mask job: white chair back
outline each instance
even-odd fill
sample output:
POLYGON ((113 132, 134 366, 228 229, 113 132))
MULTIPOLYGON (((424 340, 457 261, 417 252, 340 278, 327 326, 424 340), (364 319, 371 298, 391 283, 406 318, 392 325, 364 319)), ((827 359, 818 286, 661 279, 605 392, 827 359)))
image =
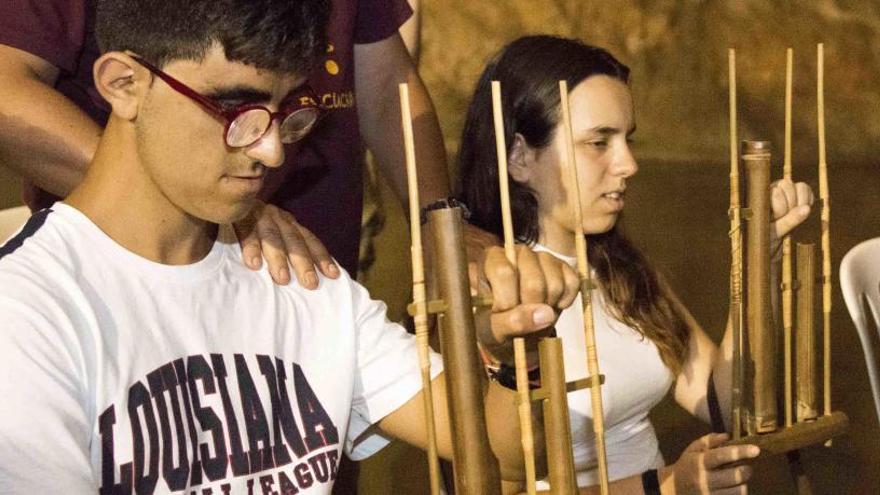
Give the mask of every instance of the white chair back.
POLYGON ((31 215, 29 208, 25 206, 20 206, 7 209, 0 210, 0 245, 4 244, 7 240, 21 228, 31 215))
POLYGON ((874 344, 880 339, 880 238, 875 238, 861 243, 852 248, 842 260, 840 270, 841 287, 846 305, 860 338, 868 370, 878 421, 880 421, 880 373, 874 344))

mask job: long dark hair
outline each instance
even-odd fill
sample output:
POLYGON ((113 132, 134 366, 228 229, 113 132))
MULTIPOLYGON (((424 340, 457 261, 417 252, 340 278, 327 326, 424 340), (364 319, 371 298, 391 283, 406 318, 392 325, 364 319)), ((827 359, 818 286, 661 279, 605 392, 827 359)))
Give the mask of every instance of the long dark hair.
MULTIPOLYGON (((502 229, 491 97, 491 81, 498 80, 501 84, 505 137, 509 152, 518 132, 532 148, 543 148, 551 143, 560 118, 558 80, 566 80, 572 90, 587 77, 605 75, 627 83, 630 70, 604 49, 587 45, 576 40, 547 36, 528 36, 513 41, 490 61, 480 77, 467 114, 458 159, 461 197, 471 210, 471 224, 501 236, 502 229)), ((605 292, 612 314, 637 330, 656 344, 665 365, 676 374, 684 361, 690 331, 671 299, 661 287, 657 274, 637 248, 615 227, 608 232, 588 236, 589 257, 605 292)), ((510 199, 515 235, 520 242, 533 243, 539 238, 538 203, 534 191, 510 178, 510 199)))

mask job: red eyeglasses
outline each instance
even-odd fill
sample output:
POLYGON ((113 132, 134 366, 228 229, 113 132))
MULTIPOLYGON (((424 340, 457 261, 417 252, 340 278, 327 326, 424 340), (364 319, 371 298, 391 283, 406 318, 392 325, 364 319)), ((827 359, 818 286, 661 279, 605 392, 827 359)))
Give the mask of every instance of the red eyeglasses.
POLYGON ((273 112, 261 105, 249 103, 227 109, 217 102, 197 92, 138 56, 133 55, 132 58, 166 83, 174 90, 198 103, 210 113, 225 121, 224 138, 226 145, 236 148, 249 146, 263 137, 277 118, 280 122, 280 130, 281 142, 287 144, 299 141, 311 131, 322 113, 316 96, 308 85, 302 85, 295 97, 290 98, 291 103, 284 110, 273 112))

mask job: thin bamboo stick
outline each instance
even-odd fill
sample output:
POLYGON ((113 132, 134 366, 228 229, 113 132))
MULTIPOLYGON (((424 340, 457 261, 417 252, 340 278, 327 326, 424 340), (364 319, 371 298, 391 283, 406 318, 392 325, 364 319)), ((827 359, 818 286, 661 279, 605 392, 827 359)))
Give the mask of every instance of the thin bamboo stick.
MULTIPOLYGON (((787 235, 783 240, 782 249, 782 317, 784 336, 784 379, 785 426, 789 428, 792 424, 792 337, 793 319, 792 260, 791 235, 787 235)), ((792 86, 793 50, 788 47, 786 65, 785 108, 785 128, 783 177, 788 180, 792 179, 791 149, 792 105, 792 86)))
MULTIPOLYGON (((536 475, 534 441, 532 429, 531 404, 529 396, 529 385, 524 338, 514 338, 515 363, 518 400, 518 414, 520 423, 522 447, 524 455, 526 478, 526 490, 529 495, 534 495, 536 491, 536 475)), ((491 84, 494 124, 500 193, 505 253, 508 261, 513 267, 517 267, 509 194, 507 152, 503 120, 500 83, 493 80, 491 84)))
POLYGON ((499 81, 492 81, 491 86, 492 93, 493 113, 500 193, 505 254, 511 265, 516 266, 516 259, 512 220, 509 197, 509 186, 506 141, 504 131, 503 114, 501 100, 501 89, 499 81))
POLYGON ((399 85, 401 116, 408 179, 413 285, 413 299, 416 309, 414 318, 419 362, 423 389, 423 409, 425 417, 428 440, 428 458, 431 495, 439 495, 441 482, 436 440, 436 434, 431 383, 429 349, 429 330, 427 313, 425 276, 419 207, 418 184, 408 85, 404 83, 399 85))
POLYGON ((737 124, 736 73, 735 49, 729 49, 729 74, 730 162, 730 205, 729 210, 730 226, 729 235, 731 244, 730 291, 730 315, 732 327, 733 353, 731 407, 732 439, 736 440, 742 436, 742 397, 743 375, 742 356, 743 342, 743 302, 742 241, 738 151, 737 124))
POLYGON ((830 338, 831 290, 830 223, 830 196, 827 173, 824 104, 824 47, 821 42, 817 47, 817 99, 819 158, 819 183, 821 206, 821 231, 823 310, 823 349, 824 415, 831 415, 831 361, 830 338))
POLYGON ((583 216, 580 201, 580 189, 574 150, 574 143, 569 104, 567 81, 561 80, 559 86, 563 121, 567 139, 566 154, 566 162, 570 170, 574 196, 571 200, 574 206, 575 236, 578 270, 581 283, 581 289, 588 370, 592 379, 591 400, 600 485, 601 495, 609 494, 609 484, 606 453, 604 417, 600 379, 600 375, 592 310, 592 284, 587 255, 587 242, 583 227, 583 216))

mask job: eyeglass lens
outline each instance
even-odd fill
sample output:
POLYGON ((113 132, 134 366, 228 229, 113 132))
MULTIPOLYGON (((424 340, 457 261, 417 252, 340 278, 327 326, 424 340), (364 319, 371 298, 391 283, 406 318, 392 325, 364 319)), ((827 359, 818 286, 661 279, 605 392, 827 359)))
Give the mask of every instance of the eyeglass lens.
MULTIPOLYGON (((266 109, 256 108, 241 113, 229 124, 226 134, 226 143, 231 147, 243 147, 252 144, 261 138, 268 130, 272 123, 271 115, 266 109)), ((301 139, 311 130, 318 117, 318 110, 313 108, 304 108, 291 113, 285 118, 280 127, 280 138, 283 143, 288 144, 293 143, 301 139)))

